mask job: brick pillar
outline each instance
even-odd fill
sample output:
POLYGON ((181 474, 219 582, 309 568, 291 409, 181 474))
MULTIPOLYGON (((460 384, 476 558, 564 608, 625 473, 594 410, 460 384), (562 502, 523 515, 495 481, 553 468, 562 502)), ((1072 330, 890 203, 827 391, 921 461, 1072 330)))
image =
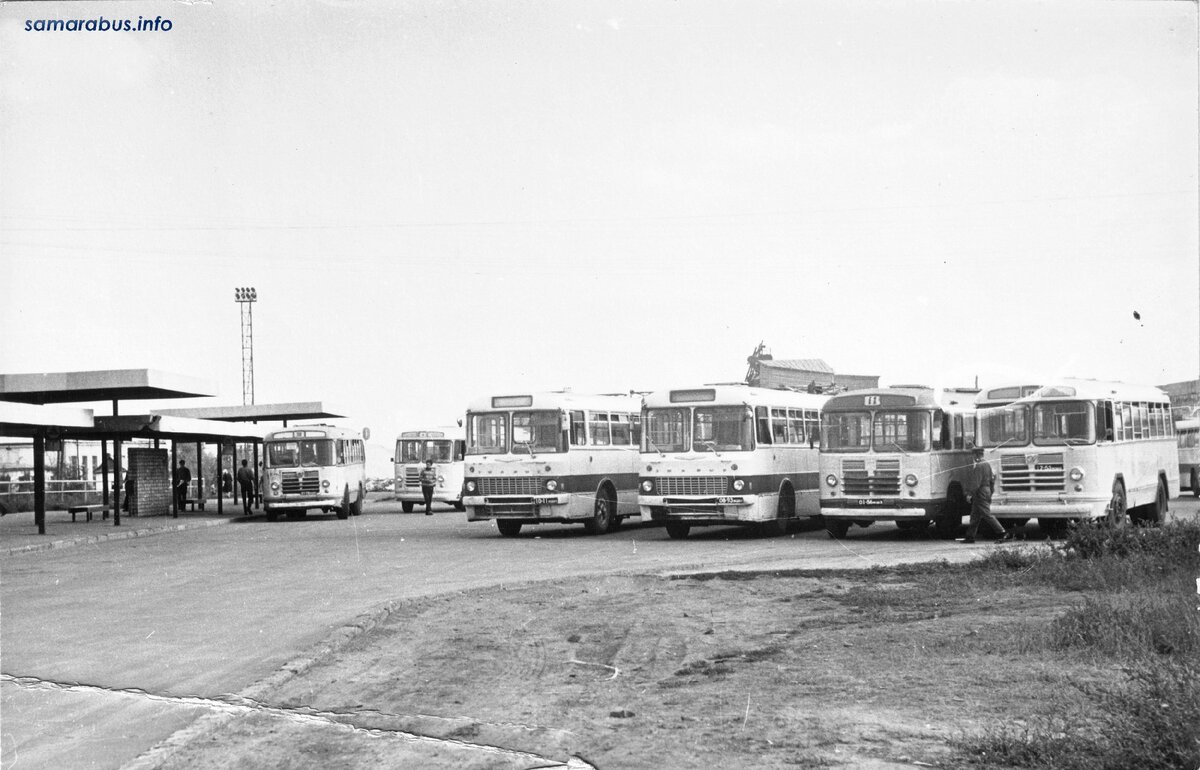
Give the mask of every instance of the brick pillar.
POLYGON ((172 495, 168 450, 164 449, 142 448, 130 448, 128 453, 129 471, 134 478, 135 492, 131 500, 130 513, 135 516, 164 515, 171 513, 172 495))

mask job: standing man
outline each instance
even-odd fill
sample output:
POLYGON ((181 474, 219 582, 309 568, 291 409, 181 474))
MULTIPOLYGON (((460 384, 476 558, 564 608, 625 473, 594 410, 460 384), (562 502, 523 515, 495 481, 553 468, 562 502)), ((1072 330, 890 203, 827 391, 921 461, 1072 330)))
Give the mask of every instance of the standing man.
POLYGON ((187 468, 185 460, 180 459, 175 478, 175 491, 178 510, 183 510, 186 504, 188 489, 191 479, 191 471, 187 468))
POLYGON ((431 507, 434 490, 438 481, 437 473, 432 460, 427 460, 425 466, 421 471, 419 475, 419 479, 426 509, 426 515, 432 515, 431 507))
POLYGON ((971 512, 969 524, 965 536, 961 541, 967 544, 973 544, 981 521, 986 523, 996 536, 996 544, 1010 541, 1014 538, 991 513, 990 508, 995 482, 995 475, 990 465, 984 458, 984 448, 978 446, 973 448, 974 465, 973 476, 973 489, 971 495, 971 512))
POLYGON ((239 486, 242 497, 244 513, 245 517, 251 515, 252 504, 254 500, 254 473, 248 466, 248 461, 244 458, 241 462, 241 466, 237 471, 236 479, 239 486))

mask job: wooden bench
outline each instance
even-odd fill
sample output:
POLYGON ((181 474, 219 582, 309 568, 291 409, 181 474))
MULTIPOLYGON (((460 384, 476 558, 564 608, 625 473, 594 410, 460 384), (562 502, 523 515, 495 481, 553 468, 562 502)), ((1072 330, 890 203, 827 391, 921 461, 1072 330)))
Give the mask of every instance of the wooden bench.
POLYGON ((196 499, 188 498, 183 501, 183 504, 180 509, 185 511, 190 504, 192 511, 200 510, 204 510, 206 501, 206 499, 196 499))
POLYGON ((76 505, 68 507, 68 511, 71 515, 73 523, 76 521, 76 516, 81 513, 86 514, 86 521, 92 521, 93 513, 98 511, 102 512, 102 521, 108 518, 108 506, 101 504, 86 504, 84 505, 76 505))

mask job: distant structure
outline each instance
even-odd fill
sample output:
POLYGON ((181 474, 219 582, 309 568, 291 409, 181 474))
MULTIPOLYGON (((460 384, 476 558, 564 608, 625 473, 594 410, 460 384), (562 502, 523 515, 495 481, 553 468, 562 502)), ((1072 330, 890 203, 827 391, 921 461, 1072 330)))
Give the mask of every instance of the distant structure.
POLYGON ((748 368, 745 380, 747 384, 758 387, 804 391, 815 393, 835 393, 851 390, 879 387, 878 375, 860 375, 838 374, 822 359, 800 359, 776 360, 761 341, 748 359, 748 368))
POLYGON ((1173 417, 1178 420, 1200 416, 1200 379, 1160 385, 1158 387, 1169 395, 1171 401, 1173 417))

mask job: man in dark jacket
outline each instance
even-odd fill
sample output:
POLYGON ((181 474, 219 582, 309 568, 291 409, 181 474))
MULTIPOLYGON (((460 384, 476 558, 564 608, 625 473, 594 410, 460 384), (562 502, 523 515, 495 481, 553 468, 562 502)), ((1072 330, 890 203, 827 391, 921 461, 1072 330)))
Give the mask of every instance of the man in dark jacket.
POLYGON ((973 488, 971 495, 971 511, 969 525, 961 542, 968 544, 975 543, 978 529, 981 522, 985 522, 996 536, 996 543, 1011 541, 1013 537, 991 513, 991 501, 995 483, 995 475, 990 465, 984 458, 984 449, 976 446, 973 450, 974 461, 973 488))
POLYGON ((244 515, 251 515, 252 504, 254 501, 254 488, 255 484, 254 473, 248 466, 248 461, 244 458, 241 462, 241 466, 237 471, 236 479, 242 496, 244 515))
POLYGON ((185 507, 188 493, 188 489, 191 479, 191 472, 186 466, 185 460, 180 459, 175 478, 175 492, 178 510, 183 510, 185 507))

